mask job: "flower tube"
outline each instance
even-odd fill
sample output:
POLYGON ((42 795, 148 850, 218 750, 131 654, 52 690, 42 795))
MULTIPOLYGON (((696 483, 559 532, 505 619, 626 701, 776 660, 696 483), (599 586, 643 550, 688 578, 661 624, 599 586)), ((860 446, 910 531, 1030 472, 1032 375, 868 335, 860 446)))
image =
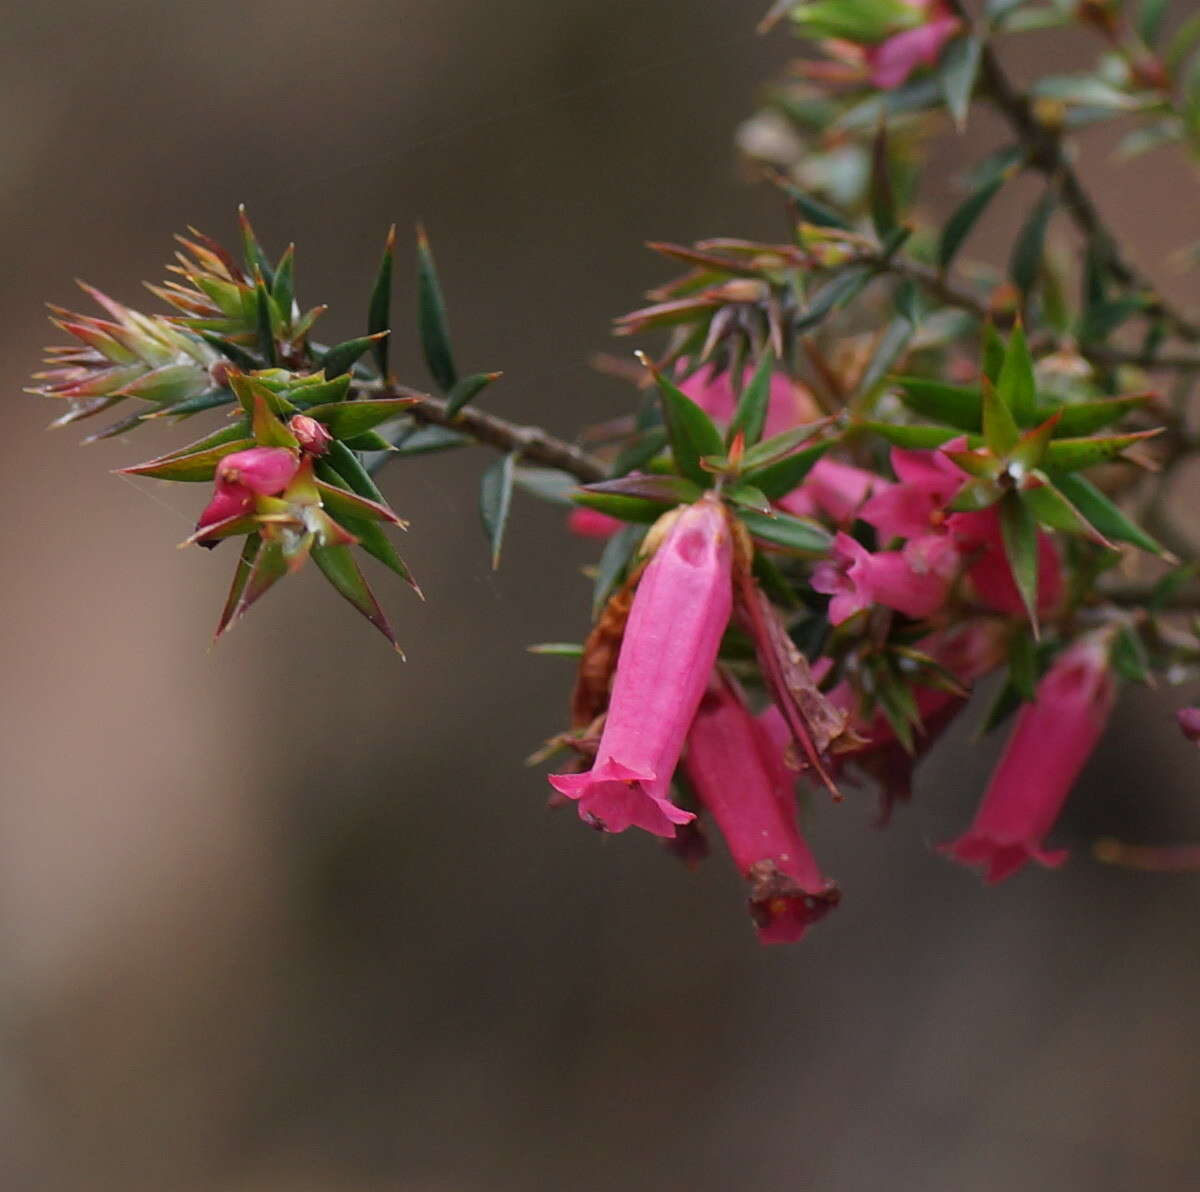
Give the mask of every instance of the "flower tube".
POLYGON ((1034 701, 1023 706, 1010 739, 969 830, 958 839, 940 847, 944 852, 967 865, 983 865, 987 882, 995 883, 1014 873, 1030 859, 1055 868, 1067 858, 1066 850, 1045 851, 1041 842, 1052 827, 1074 783, 1102 733, 1115 701, 1115 684, 1109 664, 1109 644, 1103 636, 1095 635, 1079 640, 1060 655, 1038 685, 1034 701))
POLYGON ((718 501, 706 499, 679 511, 637 586, 620 650, 606 718, 594 765, 587 773, 551 775, 550 784, 564 796, 578 801, 580 817, 605 831, 618 832, 635 825, 658 836, 673 837, 676 826, 695 818, 669 801, 669 786, 689 728, 709 680, 732 605, 732 542, 726 514, 718 501))
POLYGON ((690 784, 723 835, 735 865, 749 883, 749 906, 762 944, 796 942, 802 938, 808 926, 822 917, 841 898, 837 885, 825 879, 797 827, 793 788, 796 775, 787 769, 763 726, 749 713, 738 689, 729 678, 716 676, 702 700, 690 732, 684 764, 690 784))

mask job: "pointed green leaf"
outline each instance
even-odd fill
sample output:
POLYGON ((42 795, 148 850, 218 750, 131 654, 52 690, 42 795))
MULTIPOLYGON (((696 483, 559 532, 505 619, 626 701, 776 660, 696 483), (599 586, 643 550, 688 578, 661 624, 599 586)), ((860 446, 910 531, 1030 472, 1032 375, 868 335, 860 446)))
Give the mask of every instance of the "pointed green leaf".
POLYGON ((907 347, 914 333, 914 324, 902 317, 892 320, 877 340, 874 350, 855 387, 855 393, 851 405, 857 413, 874 407, 880 395, 879 387, 884 377, 907 347))
POLYGON ((336 439, 351 439, 400 415, 414 403, 410 398, 381 398, 377 399, 357 399, 352 401, 329 403, 307 408, 305 412, 308 416, 322 423, 336 439))
MULTIPOLYGON (((385 242, 385 246, 369 302, 367 325, 368 336, 373 336, 391 330, 390 311, 396 235, 396 228, 394 224, 389 229, 385 242)), ((390 336, 382 336, 374 343, 374 355, 380 376, 386 379, 388 375, 388 360, 390 336)))
POLYGON ((802 483, 818 460, 833 446, 833 441, 824 441, 760 468, 746 471, 742 475, 745 483, 753 485, 771 500, 776 500, 795 490, 802 483))
POLYGON ((598 616, 635 555, 646 534, 645 528, 638 525, 630 525, 620 530, 607 541, 598 561, 594 583, 592 605, 593 617, 598 616))
POLYGON ((782 512, 769 516, 742 508, 737 515, 756 539, 808 556, 820 556, 828 553, 832 544, 832 535, 818 523, 809 519, 796 517, 782 512))
POLYGON ((760 489, 751 484, 743 482, 730 486, 723 491, 725 499, 742 510, 749 510, 769 517, 775 515, 769 499, 760 489))
POLYGON ((1036 522, 1017 492, 1009 492, 1000 500, 999 511, 1003 543, 1011 571, 1035 635, 1038 635, 1037 611, 1038 589, 1038 555, 1036 522))
POLYGON ((340 522, 345 516, 363 520, 382 521, 401 526, 405 524, 391 509, 384 504, 322 480, 316 480, 316 488, 320 496, 322 505, 340 522))
POLYGON ((642 431, 630 440, 618 455, 612 466, 612 474, 615 478, 641 467, 665 450, 668 440, 666 428, 662 426, 652 426, 642 431))
POLYGON ((391 442, 376 431, 370 430, 343 440, 352 451, 363 453, 393 453, 393 447, 391 442))
POLYGON ((1037 487, 1023 490, 1023 498, 1027 507, 1039 524, 1048 528, 1071 533, 1082 534, 1108 550, 1115 549, 1113 543, 1091 525, 1079 510, 1051 483, 1047 482, 1037 487))
POLYGON ((1153 682, 1149 659, 1141 639, 1128 625, 1119 627, 1113 643, 1110 658, 1116 673, 1127 681, 1151 685, 1153 682))
POLYGON ((271 296, 284 324, 289 326, 294 306, 294 261, 295 247, 292 243, 285 251, 276 268, 274 277, 270 288, 271 296))
POLYGON ((825 418, 814 422, 793 427, 759 443, 745 452, 742 462, 744 471, 767 467, 791 455, 796 449, 809 441, 833 422, 834 418, 825 418))
POLYGON ((795 206, 803 221, 817 227, 828 227, 846 231, 851 230, 852 223, 835 210, 803 191, 784 175, 771 169, 768 174, 771 182, 784 191, 795 206))
POLYGON ((583 486, 580 491, 595 494, 614 494, 658 502, 664 505, 690 504, 698 500, 702 494, 700 487, 683 477, 673 475, 637 474, 583 486))
POLYGON ((273 274, 268 258, 257 241, 244 205, 239 205, 239 221, 241 232, 247 273, 252 276, 256 274, 260 275, 268 286, 272 284, 273 274))
POLYGON ((763 353, 749 384, 742 391, 728 429, 726 440, 731 445, 739 431, 743 433, 746 447, 752 447, 759 442, 765 425, 770 399, 771 382, 775 364, 775 356, 769 347, 763 353))
POLYGON ((446 409, 446 417, 452 418, 481 392, 503 376, 502 372, 477 373, 459 380, 454 385, 447 396, 446 409))
POLYGON ((1031 701, 1035 698, 1038 675, 1038 668, 1036 647, 1033 637, 1022 630, 1018 630, 1009 641, 1008 668, 1009 681, 1022 700, 1031 701))
POLYGON ((661 502, 644 498, 614 493, 596 493, 578 489, 573 495, 573 502, 578 505, 604 513, 617 519, 637 524, 649 524, 658 520, 668 508, 661 502))
POLYGON ((335 440, 329 445, 328 462, 344 480, 347 488, 359 495, 382 504, 386 504, 382 494, 356 454, 342 442, 335 440))
POLYGON ((1006 347, 994 325, 990 319, 983 324, 982 333, 983 373, 993 384, 997 383, 1004 363, 1006 352, 1006 347))
POLYGON ((1144 393, 1134 395, 1097 399, 1068 404, 1060 407, 1061 416, 1056 434, 1060 436, 1085 436, 1116 421, 1151 398, 1154 394, 1144 393))
POLYGON ((245 348, 215 333, 206 331, 197 332, 203 340, 218 351, 234 364, 237 368, 244 372, 256 370, 261 366, 262 362, 245 348))
POLYGON ((984 441, 989 449, 996 457, 1004 458, 1016 445, 1020 436, 1020 432, 1011 410, 1000 395, 998 390, 985 381, 982 391, 982 417, 984 441))
POLYGON ((322 362, 326 379, 332 380, 346 374, 365 353, 387 336, 388 332, 384 331, 371 335, 348 340, 328 349, 325 353, 322 362))
POLYGON ((1161 433, 1160 429, 1117 435, 1057 439, 1048 446, 1043 462, 1047 469, 1066 472, 1077 471, 1116 458, 1124 451, 1137 443, 1161 433))
POLYGON ((878 435, 893 445, 908 449, 925 449, 936 448, 961 435, 961 430, 929 425, 902 425, 866 420, 857 425, 878 435))
POLYGON ((939 75, 948 108, 960 133, 964 130, 981 59, 982 43, 978 36, 965 36, 954 39, 943 54, 939 75))
POLYGON ((1054 485, 1088 521, 1093 526, 1108 539, 1133 544, 1151 553, 1166 557, 1168 553, 1161 544, 1135 523, 1092 483, 1082 476, 1071 474, 1055 474, 1051 478, 1054 485))
POLYGON ((338 519, 339 523, 359 540, 359 546, 402 578, 423 600, 423 595, 420 588, 407 565, 397 551, 378 522, 361 520, 350 516, 344 516, 338 519))
POLYGON ((263 540, 256 552, 240 596, 225 628, 229 628, 247 612, 271 587, 288 573, 289 567, 282 545, 275 541, 263 540))
POLYGON ((651 366, 643 355, 643 362, 650 368, 658 388, 664 421, 675 465, 679 473, 704 488, 712 487, 713 477, 701 467, 700 460, 706 456, 723 454, 722 436, 707 413, 681 391, 667 376, 651 366))
POLYGON ((234 576, 213 637, 214 644, 232 624, 262 542, 259 534, 253 533, 248 536, 243 544, 234 576))
POLYGON ((978 433, 982 431, 982 395, 978 389, 954 385, 926 378, 902 376, 893 379, 901 392, 901 399, 908 408, 923 417, 933 419, 960 430, 978 433))
POLYGON ((872 150, 869 200, 872 220, 876 236, 882 240, 891 234, 898 225, 895 195, 891 175, 891 167, 886 123, 881 120, 872 143, 872 150))
POLYGON ((1009 277, 1023 295, 1027 295, 1032 291, 1041 269, 1047 228, 1056 203, 1056 196, 1053 190, 1048 189, 1033 209, 1014 244, 1009 264, 1009 277))
POLYGON ((874 276, 873 270, 863 267, 849 267, 838 273, 813 294, 807 306, 793 322, 793 331, 804 331, 817 325, 832 311, 852 301, 874 276))
POLYGON ((345 546, 326 546, 314 545, 311 551, 313 560, 335 589, 359 612, 386 637, 389 642, 402 654, 389 624, 373 593, 362 574, 350 548, 345 546))
POLYGON ((1173 568, 1155 584, 1146 601, 1146 608, 1151 611, 1161 611, 1169 607, 1175 595, 1195 580, 1200 569, 1200 563, 1195 562, 1173 568))
POLYGON ((486 471, 482 479, 480 493, 480 514, 490 546, 492 569, 498 569, 504 535, 509 515, 518 452, 510 452, 486 471))
POLYGON ((244 438, 230 441, 189 454, 166 457, 121 469, 118 474, 141 476, 156 479, 180 482, 208 482, 214 478, 217 464, 227 455, 256 446, 254 439, 244 438))
POLYGON ((1050 442, 1056 431, 1059 420, 1059 414, 1053 414, 1040 425, 1023 433, 1010 454, 1010 461, 1028 471, 1038 467, 1042 463, 1050 442))
POLYGON ((514 479, 516 486, 531 495, 552 504, 569 507, 573 505, 572 494, 578 489, 578 481, 568 473, 554 468, 522 466, 517 466, 514 479))
POLYGON ((548 656, 561 657, 578 660, 583 654, 583 646, 579 643, 550 642, 532 644, 526 648, 529 653, 541 656, 548 656))
POLYGON ((264 281, 260 279, 256 286, 256 321, 259 351, 269 367, 277 367, 278 361, 273 326, 274 321, 272 317, 271 300, 264 281))
POLYGON ((299 450, 299 440, 274 412, 264 390, 260 388, 254 392, 254 408, 252 418, 252 431, 255 442, 260 445, 285 447, 294 450, 299 450))
POLYGON ((1021 323, 1018 319, 1010 337, 1000 374, 995 386, 997 394, 1019 425, 1034 425, 1038 420, 1036 409, 1036 385, 1033 362, 1021 323))
POLYGON ((452 390, 457 380, 457 372, 454 364, 445 306, 431 249, 424 228, 419 226, 417 232, 418 300, 418 331, 426 363, 432 377, 444 393, 452 390))

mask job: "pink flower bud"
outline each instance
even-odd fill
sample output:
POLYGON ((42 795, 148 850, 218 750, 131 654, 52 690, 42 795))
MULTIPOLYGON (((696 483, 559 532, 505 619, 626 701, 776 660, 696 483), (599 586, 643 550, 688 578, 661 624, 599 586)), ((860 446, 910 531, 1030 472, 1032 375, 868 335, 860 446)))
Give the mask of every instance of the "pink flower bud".
POLYGON ((702 700, 690 732, 684 764, 691 785, 724 836, 735 865, 750 884, 750 908, 762 944, 800 941, 808 926, 837 904, 841 895, 835 883, 825 880, 797 827, 793 789, 796 776, 786 769, 780 751, 774 748, 764 728, 750 714, 737 687, 729 680, 716 676, 702 700))
POLYGON ((289 428, 298 441, 302 451, 313 456, 324 456, 334 438, 322 423, 304 414, 295 414, 288 423, 289 428))
POLYGON ((1041 842, 1054 823, 1074 783, 1104 730, 1115 700, 1115 683, 1109 667, 1109 646, 1102 637, 1081 638, 1058 657, 1038 685, 1034 702, 1022 706, 1012 735, 968 832, 941 849, 964 864, 984 866, 986 880, 993 884, 1018 871, 1030 858, 1052 868, 1066 860, 1067 850, 1045 851, 1041 842))
POLYGON ((862 609, 879 604, 915 618, 927 617, 939 609, 945 601, 949 586, 946 563, 948 557, 942 551, 910 557, 908 552, 890 551, 873 554, 846 533, 840 533, 836 536, 832 558, 817 565, 811 579, 812 590, 833 596, 829 608, 829 621, 837 626, 862 609))
MULTIPOLYGON (((253 511, 254 495, 249 489, 238 483, 218 481, 214 494, 202 512, 196 525, 196 532, 205 530, 235 518, 243 516, 253 511)), ((199 545, 210 549, 218 544, 219 538, 200 538, 196 540, 199 545)))
POLYGON ((607 539, 624 527, 625 523, 618 519, 599 511, 583 507, 575 507, 568 516, 568 530, 577 536, 591 538, 607 539))
POLYGON ((277 496, 288 486, 299 468, 299 459, 295 452, 287 448, 259 446, 225 456, 217 466, 216 479, 218 489, 227 484, 238 484, 261 496, 277 496))
POLYGON ((1200 744, 1200 707, 1186 707, 1178 710, 1176 716, 1179 727, 1186 739, 1195 744, 1200 744))
POLYGON ((550 775, 549 782, 560 793, 579 802, 580 817, 612 833, 634 825, 660 836, 673 837, 676 825, 695 818, 669 801, 669 786, 689 727, 706 687, 732 607, 732 544, 727 518, 719 502, 704 500, 680 510, 638 584, 621 645, 609 706, 594 766, 587 773, 550 775))

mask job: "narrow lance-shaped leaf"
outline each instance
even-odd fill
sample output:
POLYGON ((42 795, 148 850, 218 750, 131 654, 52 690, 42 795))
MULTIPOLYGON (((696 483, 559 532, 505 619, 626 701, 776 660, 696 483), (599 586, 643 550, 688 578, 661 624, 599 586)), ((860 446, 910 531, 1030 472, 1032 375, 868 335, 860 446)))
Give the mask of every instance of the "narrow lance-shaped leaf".
POLYGON ((245 538, 228 595, 213 636, 214 644, 232 624, 262 542, 259 533, 252 533, 245 538))
POLYGON ((336 439, 350 439, 400 415, 414 403, 412 398, 380 398, 328 403, 306 408, 305 412, 308 416, 322 423, 336 439))
MULTIPOLYGON (((368 334, 372 336, 391 330, 390 311, 396 237, 396 227, 393 223, 388 232, 382 256, 369 302, 367 326, 368 334)), ((390 336, 382 336, 375 343, 373 349, 376 363, 381 377, 387 379, 390 336)))
POLYGON ((1000 375, 996 383, 996 392, 1019 425, 1029 425, 1036 422, 1036 385, 1033 362, 1020 319, 1013 328, 1007 347, 1000 375))
POLYGON ((818 556, 828 553, 832 542, 830 533, 816 522, 780 512, 770 516, 747 509, 740 509, 737 515, 755 538, 800 554, 818 556))
POLYGON ((424 228, 419 226, 417 232, 418 300, 418 330, 424 356, 431 375, 444 393, 452 390, 457 380, 457 374, 453 359, 446 311, 432 253, 424 228))
POLYGON ((948 269, 959 249, 992 200, 1003 186, 1006 180, 1005 174, 994 178, 970 194, 954 211, 945 224, 938 246, 938 264, 943 269, 948 269))
POLYGON ((788 178, 776 170, 768 169, 767 175, 771 182, 783 190, 795 206, 804 221, 818 227, 829 227, 847 231, 851 229, 851 223, 837 211, 809 195, 798 187, 788 178))
POLYGON ((724 446, 722 436, 706 412, 687 396, 668 378, 652 365, 644 353, 638 353, 639 359, 651 372, 658 387, 664 422, 676 467, 681 474, 704 488, 712 487, 713 478, 700 464, 702 457, 722 454, 724 446))
POLYGON ((743 476, 746 483, 754 485, 770 499, 776 500, 799 487, 816 463, 833 445, 832 441, 824 441, 762 468, 745 472, 743 476))
POLYGON ((587 485, 580 489, 580 493, 621 495, 659 502, 665 505, 689 504, 698 500, 702 494, 702 490, 692 482, 680 476, 651 474, 647 475, 632 475, 587 485))
POLYGON ((256 440, 249 438, 224 442, 188 455, 161 458, 118 470, 118 474, 143 477, 178 482, 207 482, 213 480, 218 462, 227 455, 254 447, 256 440))
POLYGON ((1036 205, 1015 241, 1009 263, 1009 276, 1023 296, 1031 292, 1040 272, 1048 224, 1056 202, 1056 197, 1053 189, 1048 189, 1036 205))
POLYGON ((979 390, 925 378, 901 376, 894 378, 904 404, 915 413, 961 430, 978 433, 982 430, 982 396, 979 390))
POLYGON ((1010 408, 1001 397, 998 390, 985 380, 982 389, 982 419, 984 440, 988 448, 998 457, 1004 456, 1018 443, 1020 432, 1010 408))
POLYGON ((775 362, 774 354, 769 348, 764 351, 750 382, 744 389, 739 399, 727 433, 727 442, 731 443, 739 432, 743 433, 746 446, 752 447, 761 439, 769 408, 771 383, 775 362))
POLYGON ((1162 433, 1162 427, 1151 430, 1120 435, 1057 439, 1048 445, 1043 461, 1046 468, 1066 472, 1077 471, 1116 458, 1132 445, 1162 433))
POLYGON ((240 205, 238 218, 241 231, 247 271, 250 275, 259 274, 268 287, 273 283, 273 273, 269 260, 257 240, 244 205, 240 205))
POLYGON ((877 236, 882 240, 894 231, 897 225, 895 194, 891 176, 889 148, 886 123, 881 120, 874 138, 872 148, 872 164, 870 182, 870 207, 873 225, 877 236))
POLYGON ((611 537, 605 545, 597 565, 593 591, 592 607, 593 617, 597 616, 628 566, 645 536, 646 530, 644 526, 632 525, 623 528, 611 537))
POLYGON ((383 612, 365 579, 349 547, 336 545, 326 546, 314 545, 311 551, 313 560, 335 589, 359 612, 384 635, 403 658, 403 653, 383 612))
POLYGON ((387 330, 374 334, 345 341, 328 349, 323 358, 323 367, 326 378, 332 380, 346 374, 361 357, 370 349, 388 336, 387 330))
POLYGON ((264 280, 260 278, 256 286, 256 313, 259 350, 269 367, 276 367, 278 363, 271 310, 271 299, 264 280))
POLYGON ((290 243, 276 267, 274 278, 270 288, 272 297, 284 324, 290 324, 294 302, 294 265, 295 245, 290 243))
POLYGON ((946 49, 940 71, 940 80, 949 110, 960 132, 965 128, 971 100, 978 72, 982 48, 982 40, 974 35, 956 38, 946 49))
POLYGON ((502 372, 479 373, 463 378, 455 383, 447 397, 446 408, 446 417, 452 417, 486 388, 502 377, 502 372))
POLYGON ((1134 522, 1085 477, 1073 474, 1056 474, 1051 477, 1052 483, 1091 524, 1107 538, 1135 545, 1151 553, 1170 558, 1170 553, 1150 535, 1134 522))
POLYGON ((1017 492, 1013 491, 1005 494, 999 505, 999 512, 1003 543, 1012 574, 1036 638, 1039 634, 1037 616, 1038 584, 1038 555, 1036 522, 1017 492))
POLYGON ((497 569, 499 565, 504 535, 509 515, 518 452, 510 452, 486 471, 482 479, 480 493, 480 512, 483 526, 489 542, 493 570, 497 569))

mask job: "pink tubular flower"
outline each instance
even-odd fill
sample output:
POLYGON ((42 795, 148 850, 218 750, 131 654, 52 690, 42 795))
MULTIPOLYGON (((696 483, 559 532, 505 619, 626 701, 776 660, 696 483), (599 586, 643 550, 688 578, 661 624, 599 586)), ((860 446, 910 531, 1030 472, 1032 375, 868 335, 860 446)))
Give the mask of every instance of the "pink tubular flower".
MULTIPOLYGON (((911 450, 892 448, 891 461, 899 482, 873 496, 862 508, 860 516, 879 531, 881 541, 885 542, 895 537, 910 538, 926 535, 943 526, 946 520, 944 508, 957 494, 968 476, 940 450, 911 450)), ((946 445, 951 448, 967 446, 965 438, 946 445)))
POLYGON ((945 600, 949 586, 942 559, 935 559, 935 566, 928 566, 928 560, 912 560, 905 552, 887 551, 873 554, 846 533, 840 533, 836 536, 832 558, 818 564, 811 578, 811 586, 815 591, 830 595, 829 618, 832 624, 839 625, 857 612, 874 604, 880 604, 914 618, 927 617, 939 609, 945 600))
POLYGON ((877 45, 866 48, 866 57, 872 84, 880 89, 889 90, 900 87, 919 66, 934 66, 946 43, 961 31, 961 21, 946 9, 940 0, 920 0, 911 7, 924 10, 924 22, 919 26, 896 33, 877 45))
MULTIPOLYGON (((991 507, 980 511, 952 515, 947 524, 951 537, 968 561, 968 577, 977 598, 983 606, 1009 616, 1024 616, 1025 608, 1005 553, 997 508, 991 507)), ((1052 614, 1062 601, 1065 587, 1060 555, 1052 537, 1038 529, 1038 610, 1041 615, 1052 614)))
POLYGON ((1094 635, 1080 640, 1062 653, 1038 685, 1034 702, 1023 706, 1013 732, 970 828, 962 837, 940 848, 959 862, 985 867, 985 881, 995 883, 1018 871, 1030 858, 1053 868, 1066 860, 1067 850, 1044 851, 1042 845, 1072 787, 1102 733, 1115 701, 1115 683, 1109 667, 1108 642, 1094 635))
MULTIPOLYGON (((220 460, 216 469, 214 494, 201 514, 196 527, 197 531, 205 530, 250 513, 253 509, 255 495, 275 496, 284 491, 294 478, 299 467, 299 457, 289 448, 260 446, 231 454, 220 460)), ((219 538, 198 538, 199 546, 214 547, 219 538)))
POLYGON ((588 773, 551 775, 549 781, 558 792, 579 802, 580 817, 612 833, 635 825, 659 836, 674 837, 676 826, 695 818, 669 801, 669 785, 690 725, 705 690, 732 607, 732 544, 727 518, 719 502, 704 500, 680 510, 638 584, 620 648, 609 706, 594 765, 588 773))
POLYGON ((798 516, 824 515, 837 524, 847 524, 854 518, 874 494, 884 494, 892 487, 890 482, 870 471, 829 458, 820 458, 813 467, 803 483, 778 501, 779 507, 798 516))
POLYGON ((787 771, 763 728, 748 711, 736 686, 723 677, 715 677, 699 706, 689 735, 684 764, 691 785, 724 836, 735 865, 750 884, 749 904, 762 944, 797 942, 809 926, 840 901, 838 886, 824 878, 797 827, 793 790, 795 775, 787 771))

